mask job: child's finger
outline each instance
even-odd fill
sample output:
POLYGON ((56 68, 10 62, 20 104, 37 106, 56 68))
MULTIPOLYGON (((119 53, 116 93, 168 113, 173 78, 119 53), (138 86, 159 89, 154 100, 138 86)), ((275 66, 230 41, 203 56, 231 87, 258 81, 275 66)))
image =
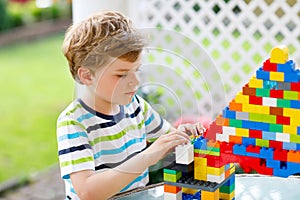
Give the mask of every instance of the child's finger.
POLYGON ((199 122, 196 124, 197 131, 199 136, 200 135, 204 135, 203 134, 206 130, 203 125, 199 122))

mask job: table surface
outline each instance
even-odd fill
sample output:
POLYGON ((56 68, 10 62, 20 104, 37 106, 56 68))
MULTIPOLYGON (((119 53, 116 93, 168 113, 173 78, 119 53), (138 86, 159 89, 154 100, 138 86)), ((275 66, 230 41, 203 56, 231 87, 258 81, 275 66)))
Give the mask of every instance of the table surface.
MULTIPOLYGON (((240 200, 296 200, 300 199, 300 181, 299 177, 294 177, 284 178, 263 176, 253 175, 236 175, 235 190, 235 199, 240 200)), ((154 187, 124 195, 115 199, 122 200, 139 200, 143 199, 150 200, 163 200, 163 187, 160 183, 154 187)))

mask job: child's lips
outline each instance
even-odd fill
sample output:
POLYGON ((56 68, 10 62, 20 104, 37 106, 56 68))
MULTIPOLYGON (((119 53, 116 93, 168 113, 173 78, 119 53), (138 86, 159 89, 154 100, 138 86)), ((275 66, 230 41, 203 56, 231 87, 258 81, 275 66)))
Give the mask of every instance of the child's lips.
POLYGON ((133 91, 133 92, 124 93, 130 95, 134 95, 136 92, 137 91, 133 91))

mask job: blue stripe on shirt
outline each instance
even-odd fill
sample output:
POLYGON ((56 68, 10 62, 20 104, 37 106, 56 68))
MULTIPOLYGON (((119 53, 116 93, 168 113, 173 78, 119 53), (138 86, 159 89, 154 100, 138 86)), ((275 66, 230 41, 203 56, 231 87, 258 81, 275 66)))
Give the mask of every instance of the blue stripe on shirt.
POLYGON ((128 148, 132 145, 134 145, 134 144, 143 142, 145 140, 146 134, 145 135, 144 133, 142 138, 137 138, 130 140, 124 144, 124 145, 119 148, 112 149, 106 150, 102 150, 98 152, 95 154, 94 155, 94 159, 98 159, 101 156, 106 155, 110 155, 117 154, 122 152, 128 148))
POLYGON ((58 136, 58 141, 60 142, 64 140, 71 139, 73 139, 81 137, 86 137, 86 138, 88 137, 86 133, 84 132, 76 132, 74 133, 63 135, 59 137, 58 136))
POLYGON ((82 122, 84 120, 89 119, 94 116, 96 116, 94 114, 90 113, 82 115, 76 119, 80 122, 82 122))
POLYGON ((152 113, 150 117, 145 121, 145 126, 149 125, 154 119, 154 114, 152 113))

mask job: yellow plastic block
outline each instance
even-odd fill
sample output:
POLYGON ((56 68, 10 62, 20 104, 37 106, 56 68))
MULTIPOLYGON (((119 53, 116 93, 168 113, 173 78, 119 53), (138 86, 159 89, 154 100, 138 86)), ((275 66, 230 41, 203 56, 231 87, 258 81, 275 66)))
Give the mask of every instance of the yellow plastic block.
POLYGON ((193 195, 199 191, 199 190, 188 188, 182 188, 182 193, 189 194, 193 195))
POLYGON ((244 96, 241 92, 237 94, 235 98, 235 102, 238 103, 249 104, 249 96, 245 95, 244 96))
POLYGON ((213 167, 207 167, 207 174, 219 176, 223 173, 225 172, 225 167, 223 166, 219 168, 213 167))
POLYGON ((256 105, 247 104, 243 104, 242 107, 242 111, 245 112, 251 112, 255 111, 256 107, 256 105))
POLYGON ((207 181, 207 174, 205 173, 206 174, 200 173, 198 173, 194 172, 194 179, 199 180, 207 181))
POLYGON ((270 80, 277 81, 282 81, 283 83, 284 79, 284 73, 282 72, 272 72, 271 70, 270 75, 270 80))
POLYGON ((229 194, 225 193, 220 193, 220 199, 225 200, 232 200, 235 196, 235 191, 233 191, 229 194))
POLYGON ((284 133, 295 134, 297 135, 297 126, 289 125, 283 125, 283 131, 284 133))
POLYGON ((207 166, 207 158, 198 157, 194 157, 194 167, 196 168, 198 166, 207 166))
POLYGON ((270 61, 271 63, 275 63, 284 64, 287 62, 288 58, 288 49, 287 47, 282 45, 283 46, 280 46, 276 47, 271 50, 270 61))
POLYGON ((240 128, 236 128, 236 136, 249 137, 249 129, 240 128))
POLYGON ((252 77, 249 82, 249 87, 254 88, 263 88, 263 80, 255 78, 256 77, 252 77))
POLYGON ((300 115, 300 110, 299 109, 287 108, 283 108, 283 114, 284 116, 288 116, 298 118, 300 115))
POLYGON ((255 110, 251 111, 254 113, 265 114, 270 114, 270 107, 266 106, 256 105, 256 106, 255 110))
POLYGON ((290 119, 290 125, 299 126, 300 126, 300 122, 299 118, 295 117, 291 118, 290 119))
POLYGON ((220 195, 219 190, 218 188, 215 192, 211 192, 202 190, 201 193, 201 199, 208 200, 219 200, 220 195))

